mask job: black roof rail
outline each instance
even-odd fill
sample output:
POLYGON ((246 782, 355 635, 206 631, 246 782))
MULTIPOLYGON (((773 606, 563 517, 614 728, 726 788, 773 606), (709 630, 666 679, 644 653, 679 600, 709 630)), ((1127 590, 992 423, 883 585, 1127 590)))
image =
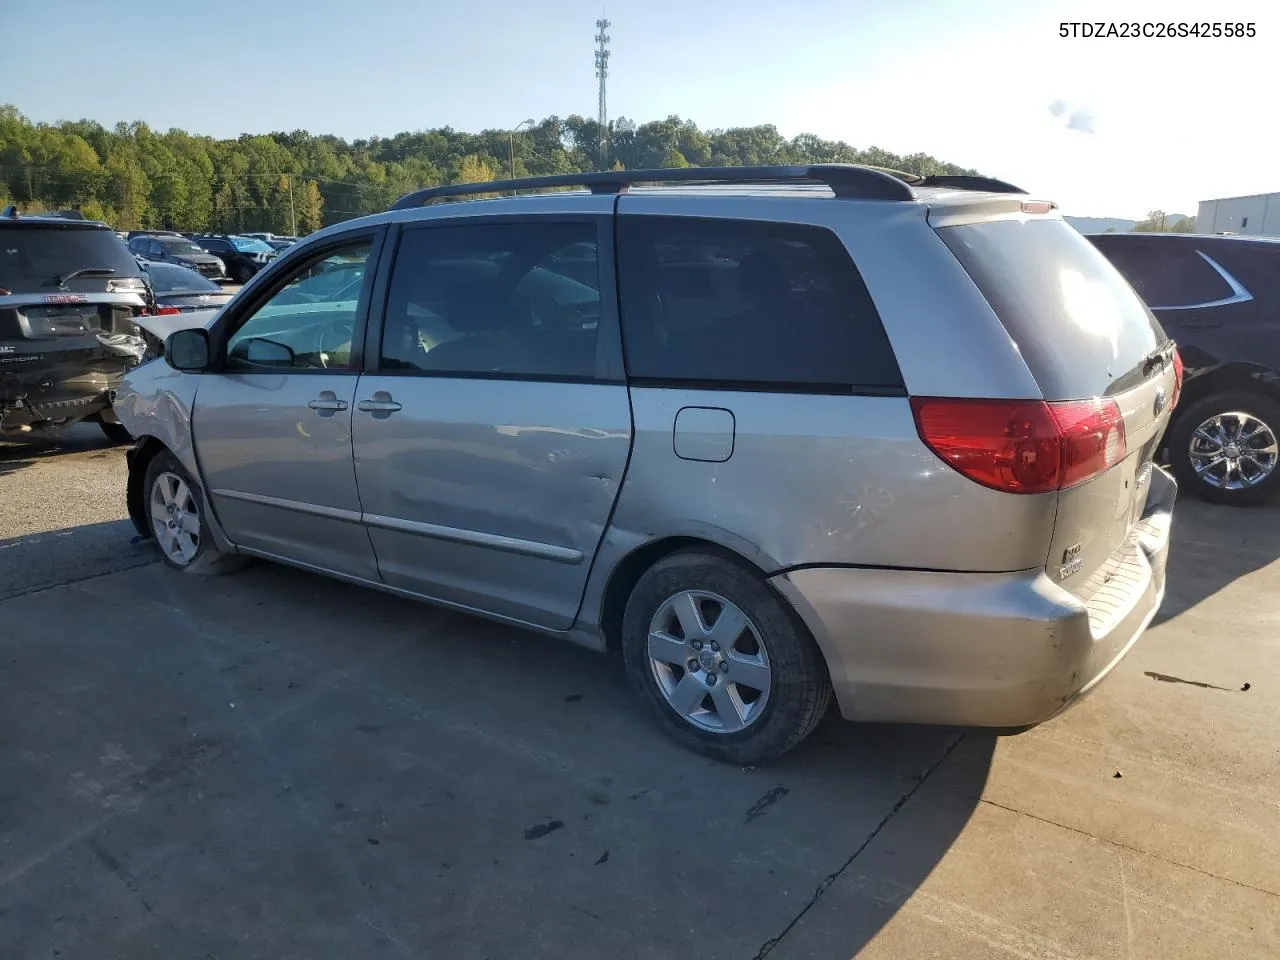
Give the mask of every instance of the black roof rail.
POLYGON ((981 176, 965 175, 932 175, 915 180, 914 185, 924 187, 938 187, 999 193, 1012 193, 1025 194, 1027 191, 1001 180, 981 176))
POLYGON ((447 185, 425 188, 403 196, 391 206, 391 210, 412 209, 443 198, 523 190, 535 190, 565 187, 585 187, 595 194, 616 194, 633 185, 655 183, 708 183, 753 184, 802 183, 827 185, 838 198, 853 199, 909 201, 916 196, 902 178, 875 168, 846 164, 809 164, 809 165, 684 168, 610 171, 547 176, 511 180, 447 185))

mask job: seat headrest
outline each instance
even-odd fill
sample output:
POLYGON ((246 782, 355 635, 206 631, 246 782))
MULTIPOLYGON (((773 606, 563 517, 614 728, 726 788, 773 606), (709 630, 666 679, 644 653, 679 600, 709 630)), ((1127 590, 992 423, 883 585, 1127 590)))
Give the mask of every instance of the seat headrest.
POLYGON ((788 298, 791 292, 790 282, 786 272, 775 258, 765 253, 758 252, 747 255, 740 260, 737 270, 737 280, 739 291, 745 298, 753 300, 774 301, 788 298))

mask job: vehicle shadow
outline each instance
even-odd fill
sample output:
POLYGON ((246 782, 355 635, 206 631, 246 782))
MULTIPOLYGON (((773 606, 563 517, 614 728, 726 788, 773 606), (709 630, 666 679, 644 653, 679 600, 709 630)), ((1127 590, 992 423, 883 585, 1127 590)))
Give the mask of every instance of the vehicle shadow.
POLYGON ((1179 497, 1175 512, 1167 578, 1166 599, 1152 624, 1162 623, 1192 608, 1240 578, 1268 565, 1280 557, 1280 507, 1269 506, 1248 508, 1212 505, 1185 494, 1179 497))
POLYGON ((159 554, 150 543, 140 541, 130 519, 92 523, 82 523, 60 528, 0 537, 0 601, 56 586, 159 561, 159 554))
POLYGON ((80 423, 57 431, 5 436, 0 442, 0 476, 18 471, 38 461, 66 454, 113 448, 114 444, 106 438, 95 423, 80 423))
MULTIPOLYGON (((97 751, 77 764, 96 763, 104 740, 140 756, 169 741, 186 745, 195 730, 227 742, 225 758, 200 761, 201 800, 171 793, 172 809, 149 804, 147 828, 117 833, 112 856, 150 865, 144 892, 157 915, 184 918, 177 928, 150 931, 169 940, 173 955, 199 950, 231 955, 233 943, 258 942, 265 955, 299 955, 319 923, 332 955, 369 955, 368 910, 377 904, 377 925, 421 956, 481 957, 794 957, 847 960, 877 936, 947 855, 980 800, 996 738, 948 728, 848 724, 832 713, 804 743, 778 761, 747 768, 707 760, 664 739, 630 691, 619 660, 526 632, 261 562, 233 576, 209 580, 180 576, 157 565, 84 585, 60 605, 70 624, 81 599, 92 609, 104 656, 131 666, 123 673, 76 661, 75 669, 97 676, 86 712, 102 701, 103 729, 67 750, 97 751), (245 872, 269 836, 272 877, 245 872), (280 905, 270 925, 260 922, 263 896, 280 905), (126 700, 137 709, 107 708, 126 700)), ((107 872, 88 881, 93 898, 115 890, 118 879, 107 872)), ((122 930, 104 919, 93 933, 119 947, 122 930)))

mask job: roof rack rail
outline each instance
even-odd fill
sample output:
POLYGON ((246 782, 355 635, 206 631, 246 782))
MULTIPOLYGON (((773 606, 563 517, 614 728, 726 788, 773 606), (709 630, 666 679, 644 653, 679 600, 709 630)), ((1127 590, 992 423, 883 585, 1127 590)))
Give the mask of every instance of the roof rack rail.
POLYGON ((909 201, 916 198, 910 187, 899 177, 875 168, 845 164, 809 164, 809 165, 684 168, 610 171, 547 176, 511 180, 437 186, 418 190, 402 197, 389 209, 398 210, 415 208, 443 198, 521 190, 534 190, 567 187, 585 187, 595 194, 617 194, 632 185, 654 183, 714 183, 747 184, 804 183, 827 185, 838 198, 853 199, 909 201))
POLYGON ((981 176, 967 175, 931 175, 915 180, 914 185, 924 187, 947 187, 956 189, 1000 193, 1013 193, 1024 194, 1028 191, 1001 180, 981 176))

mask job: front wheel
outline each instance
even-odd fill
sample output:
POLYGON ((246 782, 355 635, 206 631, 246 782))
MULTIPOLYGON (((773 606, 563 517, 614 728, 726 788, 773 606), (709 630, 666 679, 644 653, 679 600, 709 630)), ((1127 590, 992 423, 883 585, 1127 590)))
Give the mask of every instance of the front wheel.
POLYGON ((235 282, 242 285, 248 283, 254 275, 254 269, 246 264, 238 264, 233 269, 232 274, 235 282))
POLYGON ((200 490, 184 468, 171 453, 165 451, 155 456, 148 465, 145 478, 145 498, 146 517, 154 539, 166 563, 176 569, 194 574, 209 575, 224 573, 243 565, 242 557, 221 553, 214 544, 204 514, 204 505, 200 490))
POLYGON ((700 552, 679 552, 659 561, 640 578, 628 601, 624 616, 622 646, 629 681, 666 734, 687 748, 719 760, 748 764, 779 757, 809 735, 828 708, 832 691, 821 654, 797 616, 756 573, 730 560, 700 552))
POLYGON ((1227 505, 1255 505, 1272 499, 1280 490, 1280 470, 1276 469, 1280 451, 1280 404, 1267 395, 1255 391, 1237 390, 1218 393, 1203 398, 1179 413, 1168 442, 1172 466, 1182 488, 1209 502, 1227 505))

